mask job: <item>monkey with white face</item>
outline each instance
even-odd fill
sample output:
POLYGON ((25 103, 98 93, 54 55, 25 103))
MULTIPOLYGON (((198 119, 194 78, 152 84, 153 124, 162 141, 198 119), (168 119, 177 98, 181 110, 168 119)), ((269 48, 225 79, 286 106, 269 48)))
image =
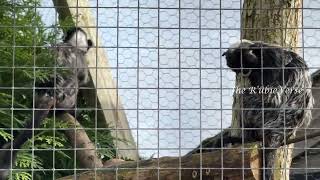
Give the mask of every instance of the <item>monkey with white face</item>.
POLYGON ((0 180, 4 180, 7 176, 11 168, 14 164, 16 160, 17 151, 28 139, 32 138, 32 128, 39 128, 42 121, 47 117, 50 110, 54 107, 57 109, 62 111, 67 110, 72 110, 76 104, 79 87, 86 84, 89 79, 87 64, 85 58, 86 54, 93 44, 91 40, 87 36, 84 30, 78 27, 75 27, 68 30, 62 42, 55 45, 51 48, 53 56, 56 62, 56 71, 55 75, 51 76, 49 80, 45 82, 36 82, 35 111, 33 120, 29 121, 25 126, 26 129, 21 131, 14 139, 14 140, 1 146, 0 153, 0 180))
POLYGON ((227 66, 248 84, 247 89, 240 96, 239 108, 235 108, 234 111, 237 118, 235 119, 240 126, 241 130, 241 137, 233 136, 228 129, 224 131, 217 137, 211 137, 203 141, 200 146, 188 153, 188 155, 200 152, 200 147, 202 147, 202 152, 210 151, 210 148, 219 148, 224 145, 246 142, 260 141, 265 149, 263 166, 265 169, 264 179, 271 180, 274 173, 274 166, 277 148, 285 144, 290 138, 294 136, 298 128, 308 126, 312 118, 311 110, 313 106, 314 101, 311 89, 312 84, 307 65, 304 59, 296 53, 290 50, 277 45, 257 41, 243 40, 234 44, 222 55, 226 57, 226 62, 227 66), (261 88, 259 87, 279 89, 274 93, 251 93, 250 88, 261 88), (286 89, 299 90, 298 92, 292 91, 281 91, 280 89, 286 89))

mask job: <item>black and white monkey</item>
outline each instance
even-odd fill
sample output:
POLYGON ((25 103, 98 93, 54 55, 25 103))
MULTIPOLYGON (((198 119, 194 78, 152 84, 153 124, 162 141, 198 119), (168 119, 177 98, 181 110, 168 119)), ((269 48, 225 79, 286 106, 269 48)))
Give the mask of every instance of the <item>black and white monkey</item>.
MULTIPOLYGON (((276 149, 283 145, 291 136, 295 134, 298 128, 303 126, 306 127, 310 122, 312 118, 311 111, 314 102, 311 90, 312 83, 309 75, 308 68, 304 59, 294 52, 276 45, 260 42, 244 40, 233 45, 222 55, 226 57, 227 66, 233 70, 238 76, 248 79, 249 86, 240 97, 241 101, 240 106, 240 110, 235 111, 238 113, 240 127, 243 128, 243 137, 235 137, 231 137, 228 131, 222 132, 224 143, 234 143, 232 139, 239 139, 241 144, 243 138, 245 142, 259 141, 264 142, 265 152, 264 164, 265 170, 265 179, 272 179, 275 156, 276 149), (272 88, 276 91, 269 92, 265 91, 258 91, 262 89, 272 88), (258 88, 253 91, 254 87, 258 88)), ((209 138, 202 142, 202 148, 204 148, 221 147, 221 139, 209 138)), ((196 149, 189 153, 198 153, 200 149, 196 149)))
POLYGON ((51 48, 53 56, 56 61, 56 74, 54 75, 46 82, 36 83, 37 90, 36 88, 35 107, 34 118, 25 125, 26 130, 22 130, 14 139, 13 141, 3 145, 0 150, 0 180, 4 180, 7 176, 16 159, 17 151, 28 139, 32 138, 32 128, 39 128, 41 123, 48 115, 50 109, 54 107, 57 109, 67 109, 71 110, 75 107, 78 93, 79 87, 87 83, 89 79, 87 64, 85 58, 86 54, 93 44, 91 40, 87 36, 84 30, 78 27, 74 27, 67 31, 62 42, 55 45, 51 48))

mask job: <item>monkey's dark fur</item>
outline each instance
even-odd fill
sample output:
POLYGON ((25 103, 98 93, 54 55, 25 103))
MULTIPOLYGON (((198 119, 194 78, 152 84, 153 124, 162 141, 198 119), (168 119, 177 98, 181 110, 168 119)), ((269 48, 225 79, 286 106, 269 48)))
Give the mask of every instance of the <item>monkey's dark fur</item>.
MULTIPOLYGON (((302 92, 292 92, 276 91, 276 93, 265 93, 251 92, 247 89, 241 96, 242 102, 240 106, 242 110, 237 111, 239 115, 240 126, 243 125, 243 136, 245 137, 230 137, 228 130, 223 132, 223 136, 224 144, 240 140, 240 144, 243 138, 245 142, 260 141, 264 140, 265 154, 265 179, 272 179, 276 148, 282 146, 290 137, 296 133, 297 128, 308 125, 311 120, 311 110, 313 106, 313 99, 311 91, 311 79, 308 73, 308 69, 304 59, 294 52, 283 48, 279 46, 265 43, 245 40, 234 45, 223 54, 226 58, 227 64, 235 73, 249 79, 251 87, 265 87, 302 89, 302 92)), ((208 138, 202 142, 203 153, 208 148, 221 147, 221 139, 208 138)), ((198 148, 187 154, 199 152, 199 146, 198 148)))
POLYGON ((75 27, 68 30, 62 43, 56 44, 51 48, 53 56, 56 61, 57 68, 55 76, 52 76, 50 80, 46 82, 37 82, 36 86, 42 88, 36 90, 35 105, 36 109, 34 115, 34 121, 30 121, 25 125, 26 130, 21 131, 14 139, 11 145, 11 142, 5 144, 1 147, 0 154, 0 180, 4 180, 7 176, 11 168, 11 164, 14 165, 16 159, 17 151, 12 151, 11 146, 14 150, 19 149, 28 139, 32 138, 32 128, 39 128, 42 121, 47 117, 49 112, 52 107, 59 109, 67 109, 71 110, 75 107, 79 86, 86 84, 89 78, 85 56, 88 51, 92 46, 92 41, 86 37, 87 35, 82 28, 75 27))

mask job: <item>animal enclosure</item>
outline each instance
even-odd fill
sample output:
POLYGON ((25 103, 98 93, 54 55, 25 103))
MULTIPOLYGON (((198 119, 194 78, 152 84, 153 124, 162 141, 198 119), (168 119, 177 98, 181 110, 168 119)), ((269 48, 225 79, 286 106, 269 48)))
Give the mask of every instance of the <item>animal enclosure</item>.
MULTIPOLYGON (((320 179, 319 151, 320 115, 318 111, 320 79, 318 55, 320 48, 318 40, 320 24, 320 2, 316 0, 169 0, 14 0, 0 0, 0 179, 139 179, 264 179, 268 171, 264 164, 269 146, 264 145, 274 133, 264 134, 270 127, 265 127, 265 123, 281 119, 282 126, 277 127, 284 135, 279 146, 273 147, 277 152, 273 165, 272 178, 277 179, 320 179), (88 50, 84 55, 87 65, 84 69, 88 71, 89 83, 72 87, 57 87, 60 75, 70 77, 63 72, 73 68, 61 66, 51 51, 60 48, 59 43, 64 43, 68 29, 79 26, 93 43, 92 47, 81 47, 88 50), (253 84, 252 72, 260 72, 254 76, 260 84, 274 77, 276 68, 280 71, 281 87, 293 90, 292 96, 279 95, 280 102, 277 106, 261 99, 261 107, 255 107, 251 116, 247 115, 248 107, 256 102, 243 101, 243 96, 251 87, 264 88, 253 84), (263 57, 270 50, 284 50, 294 56, 279 56, 261 60, 261 67, 244 67, 246 38, 251 46, 259 42, 269 43, 254 47, 262 52, 256 58, 263 57), (59 88, 65 91, 72 89, 78 93, 73 108, 57 108, 58 97, 59 88), (291 70, 300 70, 307 73, 292 78, 296 83, 310 78, 313 85, 304 82, 302 87, 291 86, 284 83, 291 70), (241 68, 231 68, 226 52, 232 53, 235 48, 242 52, 238 54, 241 68), (307 98, 312 91, 314 99, 313 107, 297 101, 288 104, 290 98, 300 97, 311 104, 312 98, 307 98), (30 135, 20 147, 15 148, 16 139, 26 131, 30 135), (37 104, 39 95, 44 91, 53 101, 37 104), (245 127, 248 119, 258 119, 260 124, 253 127, 245 127), (309 67, 285 66, 294 60, 304 63, 309 67), (286 123, 295 118, 302 121, 299 125, 286 127, 286 123), (38 126, 37 113, 42 111, 47 113, 38 126), (308 112, 312 113, 311 124, 305 127, 303 119, 308 119, 308 112), (278 67, 273 66, 274 59, 282 59, 278 67), (254 130, 258 133, 247 137, 245 132, 254 130), (290 113, 300 113, 298 117, 289 118, 290 113), (270 66, 264 66, 264 62, 270 62, 270 66)), ((264 94, 272 94, 269 89, 264 94)))

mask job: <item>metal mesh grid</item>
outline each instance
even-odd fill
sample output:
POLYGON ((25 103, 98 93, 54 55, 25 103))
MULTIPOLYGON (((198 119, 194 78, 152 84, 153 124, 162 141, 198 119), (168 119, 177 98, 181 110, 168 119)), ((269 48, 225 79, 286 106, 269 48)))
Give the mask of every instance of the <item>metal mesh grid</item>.
MULTIPOLYGON (((168 156, 182 156, 199 145, 201 141, 218 133, 223 129, 230 126, 232 110, 232 97, 234 85, 234 74, 226 65, 221 55, 231 44, 240 39, 240 21, 242 4, 242 0, 223 1, 199 0, 201 1, 187 0, 172 1, 168 0, 121 0, 99 1, 90 0, 90 10, 96 19, 97 31, 101 36, 102 46, 98 47, 105 49, 108 56, 110 67, 99 67, 95 69, 111 69, 114 81, 117 85, 117 90, 124 106, 131 132, 135 139, 140 156, 144 158, 168 156)), ((316 71, 320 66, 317 57, 319 46, 317 39, 319 31, 318 14, 320 6, 319 1, 305 0, 303 10, 303 24, 301 28, 301 44, 298 48, 308 64, 311 72, 316 71)), ((57 24, 57 14, 51 1, 42 1, 42 6, 33 8, 41 14, 46 26, 57 24)), ((309 152, 305 152, 306 168, 315 169, 314 177, 318 175, 317 167, 307 167, 309 152)), ((78 168, 75 160, 73 169, 67 170, 73 170, 75 175, 85 169, 78 168)), ((84 128, 95 131, 102 130, 95 121, 95 128, 84 128)), ((25 87, 14 87, 11 94, 20 89, 29 89, 25 87)), ((15 44, 14 40, 12 45, 16 48, 22 48, 26 46, 15 44)), ((99 111, 97 103, 95 107, 85 109, 99 111)), ((55 171, 55 169, 41 169, 41 171, 55 171)), ((12 114, 16 110, 33 110, 14 108, 12 114)), ((320 147, 315 146, 312 150, 316 151, 320 147)), ((35 68, 33 67, 14 67, 18 68, 35 68)), ((31 169, 32 173, 39 170, 31 169)), ((34 148, 32 152, 39 151, 34 148)), ((0 87, 4 89, 9 87, 0 87)))
MULTIPOLYGON (((116 3, 99 4, 99 13, 103 14, 98 24, 106 47, 114 77, 118 82, 119 93, 122 97, 131 128, 139 127, 138 138, 140 154, 150 156, 158 151, 158 137, 159 139, 160 156, 167 155, 178 155, 181 149, 183 155, 200 142, 200 129, 201 119, 206 122, 207 129, 202 129, 203 139, 217 132, 221 126, 218 120, 209 122, 209 118, 220 119, 220 100, 212 98, 219 95, 221 81, 220 72, 220 62, 211 59, 220 59, 219 38, 219 20, 213 18, 220 13, 219 4, 212 3, 204 6, 209 10, 199 9, 199 2, 181 2, 180 7, 178 1, 174 2, 168 1, 140 1, 138 6, 138 1, 123 2, 119 0, 119 10, 116 3), (200 17, 200 12, 209 15, 200 17), (204 25, 200 25, 200 21, 204 21, 204 25), (200 26, 203 30, 200 36, 200 26), (201 38, 204 43, 200 45, 201 38), (181 145, 179 149, 179 138, 181 145), (208 49, 200 49, 202 47, 208 49)), ((226 108, 226 119, 229 119, 231 106, 230 97, 225 97, 226 101, 230 108, 226 108)), ((225 85, 224 95, 232 93, 232 83, 225 85)), ((236 32, 230 37, 224 42, 226 43, 232 38, 237 39, 236 32)), ((234 15, 239 14, 240 10, 230 10, 234 15)), ((226 68, 223 73, 232 73, 226 68)), ((231 22, 238 28, 237 22, 231 22)), ((233 75, 227 77, 232 81, 233 75)), ((228 127, 227 122, 223 127, 228 127)))

